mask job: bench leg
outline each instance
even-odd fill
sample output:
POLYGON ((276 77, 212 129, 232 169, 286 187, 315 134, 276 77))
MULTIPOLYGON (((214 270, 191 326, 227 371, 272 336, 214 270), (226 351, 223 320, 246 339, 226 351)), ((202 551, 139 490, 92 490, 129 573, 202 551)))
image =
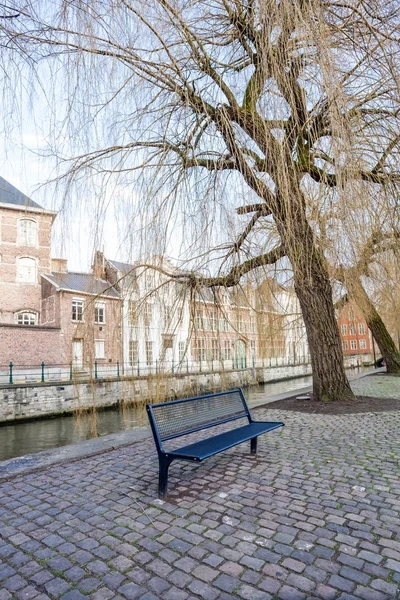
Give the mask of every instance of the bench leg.
POLYGON ((257 437, 253 437, 255 438, 251 438, 251 453, 253 454, 257 453, 257 437))
POLYGON ((164 455, 159 454, 159 487, 158 494, 160 498, 164 497, 167 490, 168 476, 168 470, 171 462, 172 462, 169 458, 164 455))

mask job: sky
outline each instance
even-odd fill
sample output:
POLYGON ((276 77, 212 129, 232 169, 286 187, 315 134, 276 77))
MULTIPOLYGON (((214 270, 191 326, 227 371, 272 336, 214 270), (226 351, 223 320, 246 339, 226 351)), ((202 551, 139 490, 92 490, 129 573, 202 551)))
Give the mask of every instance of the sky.
POLYGON ((54 176, 55 161, 50 157, 41 156, 46 142, 45 138, 29 119, 24 119, 24 133, 16 129, 1 138, 0 147, 0 175, 33 200, 45 208, 59 211, 53 227, 52 257, 68 258, 68 267, 70 271, 86 271, 90 269, 94 248, 104 250, 108 257, 123 260, 128 258, 126 250, 121 245, 125 223, 121 222, 121 215, 117 216, 114 202, 109 198, 109 206, 102 211, 103 215, 99 222, 103 224, 96 244, 94 239, 95 231, 93 216, 94 207, 96 203, 95 198, 85 198, 85 202, 79 201, 73 207, 68 203, 64 206, 62 190, 57 190, 51 181, 54 176))

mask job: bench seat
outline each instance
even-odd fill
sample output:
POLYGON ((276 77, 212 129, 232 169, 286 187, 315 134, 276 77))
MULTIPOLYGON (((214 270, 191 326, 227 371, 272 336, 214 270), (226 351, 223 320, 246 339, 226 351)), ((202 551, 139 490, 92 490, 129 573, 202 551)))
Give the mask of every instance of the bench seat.
POLYGON ((190 460, 201 461, 213 455, 235 446, 276 428, 282 427, 283 423, 279 422, 253 422, 243 426, 191 444, 167 453, 168 456, 173 457, 190 460))
POLYGON ((207 458, 244 442, 250 441, 250 450, 253 455, 257 452, 257 438, 262 434, 284 426, 283 422, 259 422, 253 420, 242 389, 232 390, 157 404, 147 404, 147 412, 157 450, 159 462, 159 496, 163 497, 167 491, 168 470, 172 461, 179 460, 200 462, 207 458), (174 439, 183 437, 210 428, 210 437, 171 450, 164 448, 163 443, 174 439), (249 424, 240 425, 222 433, 213 433, 213 428, 223 425, 228 427, 230 422, 238 424, 246 418, 249 424))

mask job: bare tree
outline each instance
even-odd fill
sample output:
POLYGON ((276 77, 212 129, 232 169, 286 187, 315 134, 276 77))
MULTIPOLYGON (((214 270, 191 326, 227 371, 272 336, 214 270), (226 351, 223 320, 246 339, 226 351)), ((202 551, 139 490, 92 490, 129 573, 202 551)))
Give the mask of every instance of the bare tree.
POLYGON ((128 173, 150 169, 153 178, 146 209, 153 204, 160 211, 159 195, 162 190, 171 210, 191 207, 187 191, 204 190, 204 215, 211 207, 210 195, 223 199, 240 191, 238 214, 252 216, 223 257, 219 248, 220 268, 209 275, 195 274, 189 280, 189 285, 232 286, 251 271, 286 257, 290 264, 307 331, 312 363, 314 396, 320 400, 337 401, 353 397, 344 370, 340 338, 334 312, 328 266, 315 215, 335 204, 336 214, 363 210, 364 198, 357 194, 357 206, 347 206, 347 191, 360 180, 378 187, 399 181, 396 163, 400 138, 397 47, 399 7, 397 2, 376 0, 148 0, 82 0, 77 3, 63 2, 49 17, 41 3, 24 4, 23 19, 11 20, 15 44, 25 44, 37 58, 57 55, 69 76, 74 97, 79 86, 85 95, 85 103, 75 104, 69 114, 76 122, 78 111, 98 122, 106 113, 113 126, 107 129, 109 144, 81 147, 83 152, 69 165, 68 176, 80 172, 128 173), (319 197, 319 212, 311 198, 319 197), (259 241, 249 244, 252 235, 259 241))

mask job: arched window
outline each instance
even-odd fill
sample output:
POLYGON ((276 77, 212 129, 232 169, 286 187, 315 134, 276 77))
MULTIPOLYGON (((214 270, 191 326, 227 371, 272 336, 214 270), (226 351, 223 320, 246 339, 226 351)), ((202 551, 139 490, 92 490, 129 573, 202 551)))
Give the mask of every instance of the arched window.
POLYGON ((19 222, 18 241, 20 246, 26 246, 37 247, 37 222, 31 219, 21 219, 19 222))
POLYGON ((17 262, 17 282, 22 283, 30 283, 32 284, 37 283, 37 267, 36 260, 32 258, 26 257, 20 257, 17 262))
POLYGON ((15 314, 15 322, 20 325, 37 325, 38 319, 38 315, 36 312, 27 310, 25 311, 21 311, 15 314))

